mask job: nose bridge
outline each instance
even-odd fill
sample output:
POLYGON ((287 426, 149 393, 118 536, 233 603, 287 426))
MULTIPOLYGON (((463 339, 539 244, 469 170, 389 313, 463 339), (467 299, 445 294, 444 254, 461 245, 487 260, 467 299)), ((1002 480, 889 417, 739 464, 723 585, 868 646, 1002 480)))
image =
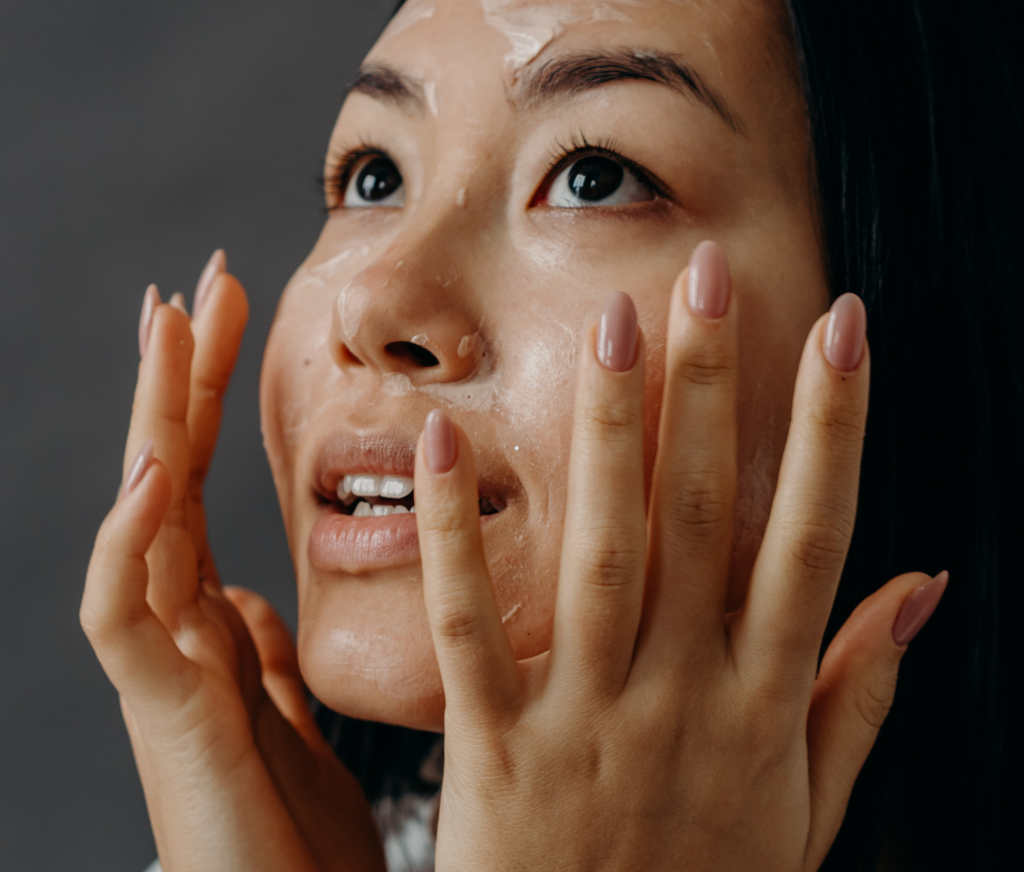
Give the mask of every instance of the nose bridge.
POLYGON ((459 264, 453 252, 467 248, 456 244, 455 237, 466 229, 443 215, 433 222, 416 221, 400 234, 383 253, 340 289, 334 305, 330 342, 336 364, 350 373, 403 373, 415 384, 459 381, 469 377, 478 367, 483 346, 479 332, 481 320, 471 286, 465 278, 465 264, 459 264))

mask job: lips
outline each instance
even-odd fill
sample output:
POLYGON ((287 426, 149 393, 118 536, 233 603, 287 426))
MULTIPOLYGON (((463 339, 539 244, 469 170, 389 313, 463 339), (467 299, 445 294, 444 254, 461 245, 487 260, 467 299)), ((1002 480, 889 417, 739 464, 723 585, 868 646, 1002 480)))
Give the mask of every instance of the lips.
MULTIPOLYGON (((313 497, 317 505, 318 516, 312 528, 308 545, 308 556, 314 569, 351 574, 360 574, 419 562, 413 477, 416 437, 396 430, 372 434, 339 434, 326 442, 318 453, 313 476, 313 497)), ((508 502, 502 488, 489 483, 481 476, 479 508, 484 524, 502 511, 508 502)))

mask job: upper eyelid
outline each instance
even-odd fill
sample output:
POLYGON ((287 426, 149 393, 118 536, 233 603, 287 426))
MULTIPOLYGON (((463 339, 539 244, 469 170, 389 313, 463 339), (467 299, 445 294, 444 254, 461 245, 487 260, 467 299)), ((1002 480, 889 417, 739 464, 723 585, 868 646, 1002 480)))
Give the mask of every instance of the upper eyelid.
MULTIPOLYGON (((343 197, 348 184, 351 179, 353 170, 365 157, 380 156, 386 158, 394 163, 398 167, 397 161, 383 148, 361 141, 358 145, 340 150, 331 150, 327 156, 323 178, 323 185, 325 196, 343 197)), ((335 208, 340 204, 336 203, 328 208, 335 208)))
POLYGON ((587 156, 594 155, 602 156, 620 163, 629 170, 658 197, 669 200, 673 199, 670 188, 661 179, 641 165, 625 156, 615 149, 600 145, 580 144, 571 150, 566 150, 551 161, 541 184, 541 189, 547 188, 554 175, 564 170, 577 161, 587 156))
MULTIPOLYGON (((588 143, 585 138, 574 135, 572 145, 568 148, 558 144, 557 153, 553 153, 536 193, 531 199, 532 204, 540 190, 549 187, 553 175, 564 170, 576 161, 590 155, 599 155, 618 162, 628 169, 657 196, 669 200, 673 200, 671 189, 655 174, 608 145, 588 143)), ((384 157, 393 162, 401 174, 402 170, 397 160, 385 149, 362 138, 357 145, 340 150, 332 150, 328 155, 324 179, 324 189, 327 196, 343 197, 353 171, 360 161, 367 157, 376 155, 384 157)), ((338 207, 336 202, 332 208, 338 207)))

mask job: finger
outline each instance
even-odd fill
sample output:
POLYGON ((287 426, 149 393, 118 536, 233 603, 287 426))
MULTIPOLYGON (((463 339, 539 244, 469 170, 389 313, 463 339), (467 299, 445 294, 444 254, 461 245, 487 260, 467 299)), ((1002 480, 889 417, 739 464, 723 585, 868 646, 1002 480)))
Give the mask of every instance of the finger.
POLYGON ((217 250, 204 271, 197 289, 192 330, 196 342, 192 361, 187 421, 190 446, 190 459, 187 516, 198 558, 201 579, 220 584, 207 542, 203 488, 218 436, 222 415, 224 397, 236 362, 248 316, 248 306, 244 290, 235 278, 224 272, 225 263, 224 252, 217 250))
POLYGON ((483 551, 477 480, 469 439, 440 409, 428 415, 417 451, 415 475, 416 520, 422 561, 425 602, 446 698, 446 725, 450 718, 507 713, 514 707, 518 691, 518 671, 500 616, 483 551))
POLYGON ((191 665, 177 647, 168 631, 151 609, 146 598, 149 574, 145 555, 158 531, 171 500, 171 483, 166 467, 157 460, 150 460, 148 444, 126 480, 130 492, 120 498, 101 526, 89 565, 80 613, 81 624, 110 680, 124 697, 146 705, 157 703, 177 706, 190 681, 191 665), (154 688, 159 689, 159 697, 152 697, 154 688))
POLYGON ((930 617, 945 591, 949 573, 942 572, 933 579, 922 573, 908 573, 894 579, 859 605, 828 647, 814 688, 807 730, 812 806, 811 838, 808 857, 824 858, 838 830, 857 776, 872 747, 894 697, 900 661, 911 639, 930 617))
POLYGON ((171 502, 149 554, 151 581, 149 588, 150 602, 160 619, 173 631, 176 618, 184 604, 195 600, 197 589, 195 552, 187 526, 185 503, 190 461, 189 439, 186 420, 189 394, 189 378, 193 343, 188 314, 168 305, 159 305, 153 312, 144 355, 141 361, 125 462, 126 468, 143 443, 150 439, 154 441, 154 453, 166 466, 171 481, 171 502))
POLYGON ((673 290, 666 355, 665 382, 656 462, 652 487, 648 581, 638 660, 651 651, 653 668, 662 670, 666 656, 692 663, 693 654, 720 656, 725 647, 724 622, 736 479, 737 313, 731 294, 728 264, 720 248, 714 242, 703 242, 694 250, 688 270, 683 273, 673 290))
POLYGON ((259 660, 263 686, 278 709, 308 742, 313 737, 319 738, 320 734, 307 703, 305 684, 301 675, 295 644, 287 627, 273 607, 261 596, 244 588, 231 586, 224 589, 224 595, 238 610, 254 643, 259 660))
POLYGON ((551 656, 551 680, 566 693, 582 690, 613 693, 621 688, 630 670, 642 604, 646 542, 643 447, 644 348, 632 300, 624 293, 615 293, 607 301, 599 322, 587 331, 580 356, 568 480, 566 515, 551 656))
POLYGON ((864 335, 866 319, 863 303, 853 294, 844 294, 812 328, 802 356, 795 389, 792 418, 768 525, 752 574, 746 604, 732 632, 737 661, 776 686, 808 694, 814 678, 820 645, 851 537, 855 517, 862 445, 868 402, 870 363, 864 335))

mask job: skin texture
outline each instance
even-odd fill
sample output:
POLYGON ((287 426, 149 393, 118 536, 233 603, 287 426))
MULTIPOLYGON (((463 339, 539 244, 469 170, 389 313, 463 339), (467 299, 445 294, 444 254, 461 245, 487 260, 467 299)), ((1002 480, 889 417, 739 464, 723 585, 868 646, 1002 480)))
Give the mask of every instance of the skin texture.
POLYGON ((870 374, 863 304, 846 294, 829 311, 807 180, 808 154, 798 90, 773 8, 753 3, 648 3, 594 16, 589 6, 502 8, 487 18, 473 2, 448 0, 388 31, 369 58, 422 78, 423 107, 353 93, 335 130, 331 154, 364 140, 392 155, 407 185, 402 208, 333 208, 318 244, 285 293, 267 348, 262 389, 264 433, 296 566, 300 604, 298 649, 271 607, 250 591, 221 588, 206 533, 202 490, 247 313, 244 291, 216 253, 199 285, 200 309, 147 290, 140 327, 142 359, 124 463, 125 486, 98 533, 81 607, 81 624, 120 696, 164 870, 382 870, 384 856, 363 795, 320 736, 304 701, 304 679, 319 697, 344 713, 445 731, 445 759, 436 869, 816 870, 838 831, 854 781, 888 712, 906 643, 939 601, 947 579, 912 572, 889 581, 855 610, 817 666, 821 641, 852 533, 870 374), (544 60, 607 48, 686 57, 732 120, 660 83, 621 82, 528 107, 517 89, 544 60), (616 148, 663 182, 661 193, 610 208, 557 208, 547 196, 551 149, 575 136, 616 148), (415 474, 417 510, 355 548, 336 550, 322 531, 358 528, 322 498, 336 485, 340 471, 415 474), (506 64, 510 14, 546 33, 531 64, 506 64), (480 494, 505 508, 481 519, 480 494))
POLYGON ((331 156, 366 141, 388 152, 404 176, 407 194, 405 208, 333 209, 310 257, 286 289, 266 351, 262 388, 263 429, 298 576, 300 664, 313 692, 334 708, 362 717, 440 730, 444 700, 422 603, 419 559, 345 573, 312 566, 306 544, 320 509, 311 486, 318 453, 330 438, 356 438, 397 427, 396 438, 411 448, 427 413, 439 404, 469 433, 483 476, 498 482, 507 509, 486 522, 485 540, 498 600, 516 656, 522 660, 545 651, 550 642, 573 406, 573 376, 581 332, 613 290, 631 294, 646 338, 645 475, 649 481, 655 454, 670 287, 699 240, 714 237, 729 256, 740 315, 739 486, 729 603, 739 606, 767 515, 786 432, 797 361, 807 330, 829 303, 812 207, 805 119, 791 54, 775 8, 759 2, 650 3, 622 8, 630 21, 590 21, 586 3, 569 4, 574 17, 529 65, 512 71, 504 65, 510 42, 472 0, 433 3, 434 14, 386 32, 366 61, 386 64, 419 79, 436 104, 437 115, 356 93, 348 97, 331 140, 331 156), (656 51, 686 60, 727 105, 739 133, 707 106, 667 85, 642 81, 615 82, 585 93, 514 107, 505 96, 549 59, 608 49, 656 51), (530 206, 558 148, 582 136, 590 143, 608 143, 664 182, 671 194, 656 201, 593 210, 530 206), (424 335, 443 365, 428 370, 384 354, 385 344, 424 335), (461 364, 456 345, 475 334, 488 357, 475 372, 461 364), (338 357, 342 345, 364 365, 338 357))

